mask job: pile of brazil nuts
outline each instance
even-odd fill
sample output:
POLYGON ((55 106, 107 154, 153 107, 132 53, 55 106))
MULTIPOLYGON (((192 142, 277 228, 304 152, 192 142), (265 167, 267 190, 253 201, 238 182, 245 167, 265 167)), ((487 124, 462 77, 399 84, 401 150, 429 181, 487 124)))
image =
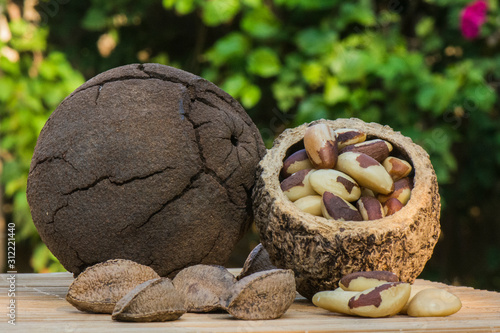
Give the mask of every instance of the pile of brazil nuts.
POLYGON ((463 307, 459 298, 443 289, 433 288, 418 289, 408 283, 399 282, 399 278, 393 272, 381 271, 365 271, 348 274, 340 280, 340 287, 331 291, 322 291, 315 294, 312 300, 315 305, 327 310, 344 314, 375 318, 392 316, 398 314, 405 314, 415 317, 430 317, 447 316, 457 312, 463 307))
POLYGON ((313 215, 343 221, 362 221, 379 219, 393 214, 403 208, 410 198, 413 181, 409 176, 412 171, 412 165, 407 160, 389 155, 393 150, 391 143, 377 138, 367 139, 367 134, 355 129, 342 129, 334 130, 325 124, 316 124, 307 128, 303 140, 304 148, 295 152, 285 159, 281 172, 281 189, 297 208, 313 215))

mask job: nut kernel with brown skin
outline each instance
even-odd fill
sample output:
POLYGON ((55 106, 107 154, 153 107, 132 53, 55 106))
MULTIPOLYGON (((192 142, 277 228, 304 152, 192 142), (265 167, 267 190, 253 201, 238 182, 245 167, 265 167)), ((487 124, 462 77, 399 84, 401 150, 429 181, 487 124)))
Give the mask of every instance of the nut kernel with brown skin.
POLYGON ((400 312, 404 307, 410 296, 411 290, 411 286, 409 283, 395 282, 382 284, 359 293, 359 295, 352 297, 349 301, 348 306, 353 313, 360 316, 376 318, 379 317, 385 317, 394 315, 400 312))
POLYGON ((383 166, 373 158, 363 153, 351 152, 346 152, 340 155, 339 155, 336 168, 337 169, 349 175, 356 180, 358 184, 379 193, 388 194, 394 190, 394 182, 383 166))
POLYGON ((374 139, 351 145, 347 146, 343 148, 339 151, 339 155, 349 151, 353 152, 357 152, 366 154, 381 163, 383 161, 388 157, 390 152, 393 150, 393 146, 388 142, 384 140, 380 139, 374 139))
POLYGON ((322 291, 315 294, 312 299, 313 304, 319 307, 333 312, 337 312, 350 315, 354 315, 348 306, 349 300, 353 297, 359 294, 359 292, 350 291, 346 291, 339 287, 338 289, 327 291, 322 291))
POLYGON ((386 271, 359 271, 361 272, 356 272, 345 275, 339 282, 339 286, 344 290, 349 291, 363 291, 377 286, 389 282, 398 282, 399 280, 398 276, 392 272, 386 271))
POLYGON ((173 280, 174 287, 182 294, 185 299, 185 305, 187 312, 209 312, 221 309, 221 302, 229 298, 228 291, 237 281, 235 277, 224 267, 216 265, 209 265, 197 264, 199 265, 190 266, 180 271, 173 280))
POLYGON ((268 252, 260 242, 251 252, 248 256, 239 275, 237 276, 237 280, 240 280, 245 277, 254 273, 278 268, 271 262, 268 252))
POLYGON ((356 208, 351 204, 345 200, 338 196, 332 193, 328 192, 324 192, 322 199, 322 212, 324 217, 328 219, 332 219, 342 221, 361 221, 363 220, 360 214, 356 208))
POLYGON ((430 288, 418 292, 408 304, 407 313, 409 316, 418 317, 426 317, 447 316, 457 312, 462 308, 462 304, 459 298, 453 294, 443 289, 434 288, 430 288))
POLYGON ((395 198, 399 200, 404 207, 410 198, 411 194, 411 187, 412 187, 410 179, 407 177, 394 182, 394 191, 388 195, 378 194, 377 199, 383 204, 391 198, 395 198))
POLYGON ((338 148, 339 150, 346 146, 358 143, 364 142, 366 139, 366 133, 363 132, 357 129, 353 129, 346 128, 342 129, 338 129, 334 131, 337 135, 337 140, 338 148))
POLYGON ((325 124, 317 124, 307 128, 305 132, 303 140, 306 151, 313 166, 318 169, 327 169, 334 168, 337 162, 338 154, 338 148, 336 139, 337 135, 330 127, 325 124))
POLYGON ((186 310, 184 305, 185 301, 183 295, 177 291, 169 278, 157 278, 145 282, 139 285, 117 302, 112 314, 112 319, 122 321, 147 322, 172 321, 177 319, 184 314, 186 310))
POLYGON ((304 212, 311 214, 315 216, 323 216, 321 206, 322 196, 318 195, 311 195, 299 199, 294 202, 293 204, 299 209, 304 212))
POLYGON ((117 302, 130 291, 140 284, 151 279, 159 278, 159 275, 151 268, 147 266, 139 264, 130 260, 120 259, 114 259, 88 267, 70 284, 66 299, 69 303, 78 309, 82 311, 97 313, 106 313, 111 314, 117 302))
POLYGON ((358 199, 361 194, 360 188, 356 181, 348 175, 340 171, 331 169, 320 169, 310 174, 309 181, 313 189, 320 195, 327 191, 333 193, 350 202, 358 199))
POLYGON ((392 156, 388 156, 382 163, 382 164, 389 174, 390 174, 394 181, 396 181, 409 175, 412 170, 412 166, 406 161, 392 156))
POLYGON ((311 186, 309 180, 311 172, 316 171, 313 169, 305 169, 297 172, 285 179, 281 183, 281 188, 284 194, 292 201, 299 199, 305 196, 317 194, 311 186))
POLYGON ((292 174, 304 169, 311 169, 314 167, 310 161, 305 149, 302 149, 290 155, 284 162, 281 172, 282 177, 285 178, 289 177, 292 174))
POLYGON ((294 274, 292 270, 274 269, 252 274, 243 278, 236 283, 230 291, 231 296, 227 302, 226 310, 235 318, 246 320, 262 320, 275 319, 281 317, 288 309, 294 301, 296 294, 296 288, 294 274))
POLYGON ((403 208, 404 206, 398 199, 394 198, 390 198, 383 204, 384 210, 386 216, 389 216, 394 214, 403 208))
POLYGON ((356 203, 358 210, 365 221, 369 220, 373 220, 380 219, 385 217, 385 213, 381 203, 377 199, 373 197, 368 196, 366 197, 361 197, 356 203))

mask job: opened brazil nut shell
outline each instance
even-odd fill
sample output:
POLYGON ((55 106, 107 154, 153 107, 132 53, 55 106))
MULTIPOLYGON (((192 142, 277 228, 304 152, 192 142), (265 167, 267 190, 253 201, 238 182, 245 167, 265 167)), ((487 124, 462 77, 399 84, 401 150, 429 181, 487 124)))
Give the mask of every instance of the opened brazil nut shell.
POLYGON ((428 155, 424 150, 410 139, 386 126, 374 123, 366 123, 358 119, 338 119, 333 121, 327 120, 319 120, 310 124, 324 123, 334 129, 348 128, 359 129, 367 134, 367 140, 381 139, 390 143, 393 148, 391 155, 408 161, 412 166, 413 171, 410 175, 413 187, 410 200, 402 209, 392 215, 378 220, 355 222, 332 220, 302 212, 287 198, 281 189, 279 175, 285 158, 301 147, 304 134, 309 124, 286 130, 275 140, 274 144, 259 164, 257 172, 258 178, 253 194, 255 221, 259 231, 262 244, 269 253, 271 261, 279 268, 293 269, 295 275, 298 292, 309 299, 318 291, 336 289, 341 277, 352 272, 371 270, 382 270, 394 272, 404 282, 413 282, 423 269, 425 264, 431 256, 440 232, 439 218, 440 214, 440 200, 436 176, 428 155))

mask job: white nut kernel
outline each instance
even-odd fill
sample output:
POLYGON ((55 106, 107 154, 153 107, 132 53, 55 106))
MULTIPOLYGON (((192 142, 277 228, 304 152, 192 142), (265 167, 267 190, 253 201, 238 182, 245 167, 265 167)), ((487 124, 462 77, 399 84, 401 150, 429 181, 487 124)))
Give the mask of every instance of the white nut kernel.
POLYGON ((321 206, 322 196, 316 195, 310 195, 301 198, 297 200, 293 203, 297 208, 304 212, 311 214, 315 216, 323 216, 321 206))
POLYGON ((394 182, 383 166, 373 158, 363 153, 351 152, 346 152, 340 155, 339 155, 336 168, 337 169, 349 175, 356 180, 358 184, 379 193, 388 194, 394 190, 394 182))
POLYGON ((304 169, 312 169, 313 166, 308 157, 305 148, 296 152, 291 155, 284 161, 282 169, 281 174, 283 178, 287 178, 294 173, 304 169))
POLYGON ((407 313, 410 316, 416 317, 447 316, 458 312, 462 306, 460 299, 453 294, 442 289, 434 288, 430 288, 418 292, 408 304, 407 313))
POLYGON ((371 288, 390 282, 398 282, 399 280, 398 276, 392 272, 386 271, 362 271, 348 274, 341 278, 339 282, 339 286, 344 290, 349 291, 364 291, 371 288))
POLYGON ((364 197, 368 196, 372 197, 376 197, 376 196, 375 192, 367 188, 362 187, 361 190, 361 196, 364 197))
POLYGON ((307 128, 304 135, 304 143, 305 149, 313 166, 318 169, 328 169, 332 168, 336 165, 338 156, 338 148, 336 139, 337 135, 327 124, 317 124, 307 128))
POLYGON ((305 169, 297 172, 293 174, 289 177, 285 179, 281 182, 281 188, 285 195, 292 201, 296 200, 309 195, 315 195, 316 193, 311 186, 309 181, 309 177, 311 173, 315 169, 305 169))
POLYGON ((313 304, 319 307, 333 312, 337 312, 351 315, 353 314, 349 308, 348 303, 351 298, 359 294, 360 292, 346 291, 341 288, 338 288, 332 291, 322 291, 315 294, 312 299, 313 304))
POLYGON ((350 299, 348 305, 352 313, 360 316, 377 318, 375 317, 385 317, 394 315, 402 310, 410 296, 411 291, 411 287, 409 283, 395 282, 386 283, 364 291, 350 299))
POLYGON ((356 201, 361 195, 360 187, 353 178, 342 172, 331 169, 321 169, 311 173, 309 180, 312 187, 318 194, 322 195, 326 191, 333 193, 348 201, 356 201))

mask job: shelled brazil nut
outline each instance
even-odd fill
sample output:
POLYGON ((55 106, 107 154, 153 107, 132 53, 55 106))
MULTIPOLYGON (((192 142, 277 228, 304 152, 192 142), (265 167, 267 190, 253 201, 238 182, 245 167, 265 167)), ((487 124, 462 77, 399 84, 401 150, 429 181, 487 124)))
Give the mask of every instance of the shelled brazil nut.
POLYGON ((281 189, 297 208, 304 212, 317 216, 345 221, 358 221, 377 220, 392 215, 404 207, 410 198, 413 184, 412 173, 412 165, 401 156, 390 142, 366 134, 359 130, 350 128, 330 129, 327 124, 315 124, 306 129, 303 140, 296 145, 297 149, 290 152, 283 162, 281 173, 281 189))
POLYGON ((366 317, 386 317, 398 314, 405 314, 415 317, 429 317, 446 316, 456 313, 462 306, 459 298, 443 289, 433 288, 424 288, 399 281, 399 277, 391 271, 361 271, 344 275, 339 282, 340 287, 334 290, 327 290, 316 293, 312 298, 313 304, 329 311, 350 315, 354 315, 366 317))

